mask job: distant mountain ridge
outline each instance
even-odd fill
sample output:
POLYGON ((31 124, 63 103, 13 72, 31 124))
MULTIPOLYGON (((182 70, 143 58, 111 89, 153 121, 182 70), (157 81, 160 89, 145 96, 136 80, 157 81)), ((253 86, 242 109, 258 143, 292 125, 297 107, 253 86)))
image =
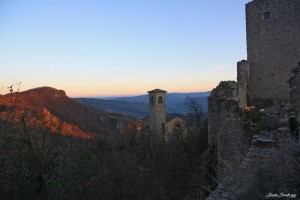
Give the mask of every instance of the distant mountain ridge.
MULTIPOLYGON (((202 92, 184 93, 166 93, 166 103, 169 104, 175 101, 175 102, 178 101, 182 102, 187 96, 194 98, 207 97, 209 96, 211 92, 209 91, 207 92, 202 92)), ((111 100, 115 100, 129 102, 136 102, 147 103, 148 105, 148 95, 146 94, 147 95, 142 95, 130 97, 124 97, 110 98, 111 100)))
MULTIPOLYGON (((74 100, 82 104, 93 107, 97 109, 129 115, 140 117, 146 117, 148 114, 149 107, 148 100, 148 95, 139 95, 141 96, 125 97, 107 98, 103 99, 97 98, 75 98, 74 100)), ((206 92, 184 93, 166 93, 166 108, 168 114, 174 113, 181 114, 186 114, 186 108, 185 101, 186 97, 192 97, 202 106, 203 112, 207 112, 208 108, 207 99, 211 92, 210 91, 206 92)))

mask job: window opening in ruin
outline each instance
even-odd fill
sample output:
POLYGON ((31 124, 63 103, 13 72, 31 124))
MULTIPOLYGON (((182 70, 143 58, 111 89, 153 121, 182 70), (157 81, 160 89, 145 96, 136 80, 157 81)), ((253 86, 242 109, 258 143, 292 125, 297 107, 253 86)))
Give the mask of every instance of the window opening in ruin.
POLYGON ((163 103, 163 99, 160 95, 158 99, 158 104, 162 104, 163 103))
POLYGON ((224 145, 227 146, 228 140, 226 138, 224 141, 224 145))
POLYGON ((265 14, 263 15, 264 19, 270 19, 271 17, 271 12, 267 11, 263 13, 265 14))
POLYGON ((292 134, 296 137, 299 135, 297 133, 299 132, 298 127, 297 120, 294 116, 293 118, 290 118, 290 129, 292 134))

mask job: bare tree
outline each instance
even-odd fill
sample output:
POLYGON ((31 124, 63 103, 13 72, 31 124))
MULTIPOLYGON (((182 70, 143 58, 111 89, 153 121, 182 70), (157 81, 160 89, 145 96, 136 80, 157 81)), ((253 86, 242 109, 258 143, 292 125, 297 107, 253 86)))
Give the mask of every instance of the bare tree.
POLYGON ((187 115, 186 113, 187 119, 187 123, 189 127, 195 129, 199 135, 203 135, 201 133, 201 125, 203 118, 203 111, 201 106, 197 101, 197 100, 191 97, 187 96, 185 100, 185 104, 187 111, 187 115))

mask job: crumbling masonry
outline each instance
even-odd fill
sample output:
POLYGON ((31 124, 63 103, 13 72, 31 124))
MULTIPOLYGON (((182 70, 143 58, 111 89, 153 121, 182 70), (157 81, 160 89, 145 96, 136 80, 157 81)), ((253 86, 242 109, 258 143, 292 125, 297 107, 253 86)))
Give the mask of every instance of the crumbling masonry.
POLYGON ((249 147, 251 136, 251 130, 250 125, 246 118, 245 114, 242 109, 240 109, 237 99, 237 83, 232 81, 228 81, 226 82, 221 82, 218 87, 213 90, 209 99, 209 111, 208 115, 209 127, 209 144, 213 145, 217 144, 218 154, 218 169, 219 179, 220 179, 236 170, 238 166, 236 163, 241 163, 244 156, 249 147))
MULTIPOLYGON (((295 152, 299 150, 296 141, 299 132, 300 116, 300 17, 300 0, 254 0, 246 5, 247 51, 248 58, 237 63, 237 82, 229 81, 220 83, 218 87, 213 90, 209 99, 208 121, 209 147, 216 146, 218 154, 218 174, 219 184, 217 188, 208 199, 241 199, 255 191, 254 186, 260 179, 261 173, 269 173, 273 176, 277 176, 280 168, 281 172, 293 171, 293 165, 278 164, 275 160, 282 159, 288 163, 293 158, 285 156, 286 152, 295 152), (254 123, 252 114, 255 113, 258 117, 254 123), (277 170, 273 165, 279 166, 277 170)), ((265 187, 268 189, 283 189, 287 187, 287 183, 281 181, 281 184, 269 185, 265 187)), ((256 198, 263 198, 262 194, 266 191, 256 191, 256 198)), ((288 174, 280 174, 285 177, 288 174)))

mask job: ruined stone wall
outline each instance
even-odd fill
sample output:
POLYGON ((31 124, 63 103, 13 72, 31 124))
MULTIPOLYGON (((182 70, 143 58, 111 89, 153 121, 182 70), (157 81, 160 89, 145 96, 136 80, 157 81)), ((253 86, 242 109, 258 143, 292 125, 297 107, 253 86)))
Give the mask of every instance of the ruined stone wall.
POLYGON ((221 110, 222 110, 221 106, 221 102, 227 100, 235 100, 237 99, 236 94, 236 83, 232 81, 229 81, 225 82, 220 82, 219 86, 216 88, 212 90, 211 94, 208 98, 208 133, 209 131, 208 138, 208 142, 210 145, 217 144, 217 135, 219 128, 218 124, 221 120, 222 122, 221 110))
POLYGON ((237 63, 237 78, 238 88, 237 86, 238 101, 240 108, 245 108, 247 105, 247 88, 249 80, 249 63, 245 60, 243 60, 237 63))
POLYGON ((294 75, 290 80, 289 82, 290 86, 290 100, 292 108, 293 110, 294 108, 297 119, 298 123, 300 123, 300 63, 299 61, 298 67, 293 70, 294 75))
POLYGON ((244 114, 237 101, 237 83, 232 81, 225 82, 221 82, 218 87, 213 90, 209 98, 208 102, 209 106, 208 117, 208 128, 209 146, 216 144, 218 153, 218 178, 221 179, 225 176, 229 174, 237 168, 241 162, 246 151, 248 150, 251 136, 251 131, 244 114))
POLYGON ((261 99, 289 100, 289 86, 287 82, 292 75, 291 71, 298 63, 300 56, 300 0, 254 0, 246 5, 247 51, 248 57, 247 59, 250 65, 249 86, 249 91, 250 101, 261 99))
POLYGON ((180 119, 182 118, 176 117, 172 119, 165 124, 165 132, 167 135, 180 134, 183 136, 186 136, 187 132, 187 130, 184 120, 180 119))
POLYGON ((300 57, 300 0, 254 0, 246 5, 247 37, 247 61, 238 62, 237 78, 238 82, 221 82, 219 86, 213 90, 208 102, 209 108, 208 114, 209 144, 216 144, 218 153, 218 177, 220 182, 216 190, 211 193, 207 200, 228 199, 232 200, 239 199, 265 199, 268 193, 297 193, 295 186, 289 184, 296 181, 292 177, 299 177, 299 168, 294 168, 300 164, 299 158, 300 150, 290 129, 291 125, 289 118, 291 116, 290 109, 295 110, 299 121, 300 117, 300 66, 293 70, 299 61, 300 57), (252 132, 245 113, 241 109, 248 103, 252 104, 258 100, 266 100, 271 99, 273 104, 265 105, 263 113, 259 113, 261 117, 257 119, 255 130, 259 132, 251 138, 252 132), (252 144, 248 150, 249 139, 252 144), (293 156, 296 151, 298 156, 293 156))
POLYGON ((294 194, 299 195, 295 182, 299 181, 299 161, 300 147, 296 142, 295 138, 290 134, 289 125, 287 120, 285 120, 289 111, 276 105, 265 110, 264 118, 270 118, 274 125, 270 130, 264 130, 254 136, 251 142, 251 146, 239 168, 235 172, 221 180, 217 187, 206 200, 211 200, 228 199, 232 200, 257 199, 267 199, 266 196, 270 193, 281 195, 279 193, 290 194, 294 194))

